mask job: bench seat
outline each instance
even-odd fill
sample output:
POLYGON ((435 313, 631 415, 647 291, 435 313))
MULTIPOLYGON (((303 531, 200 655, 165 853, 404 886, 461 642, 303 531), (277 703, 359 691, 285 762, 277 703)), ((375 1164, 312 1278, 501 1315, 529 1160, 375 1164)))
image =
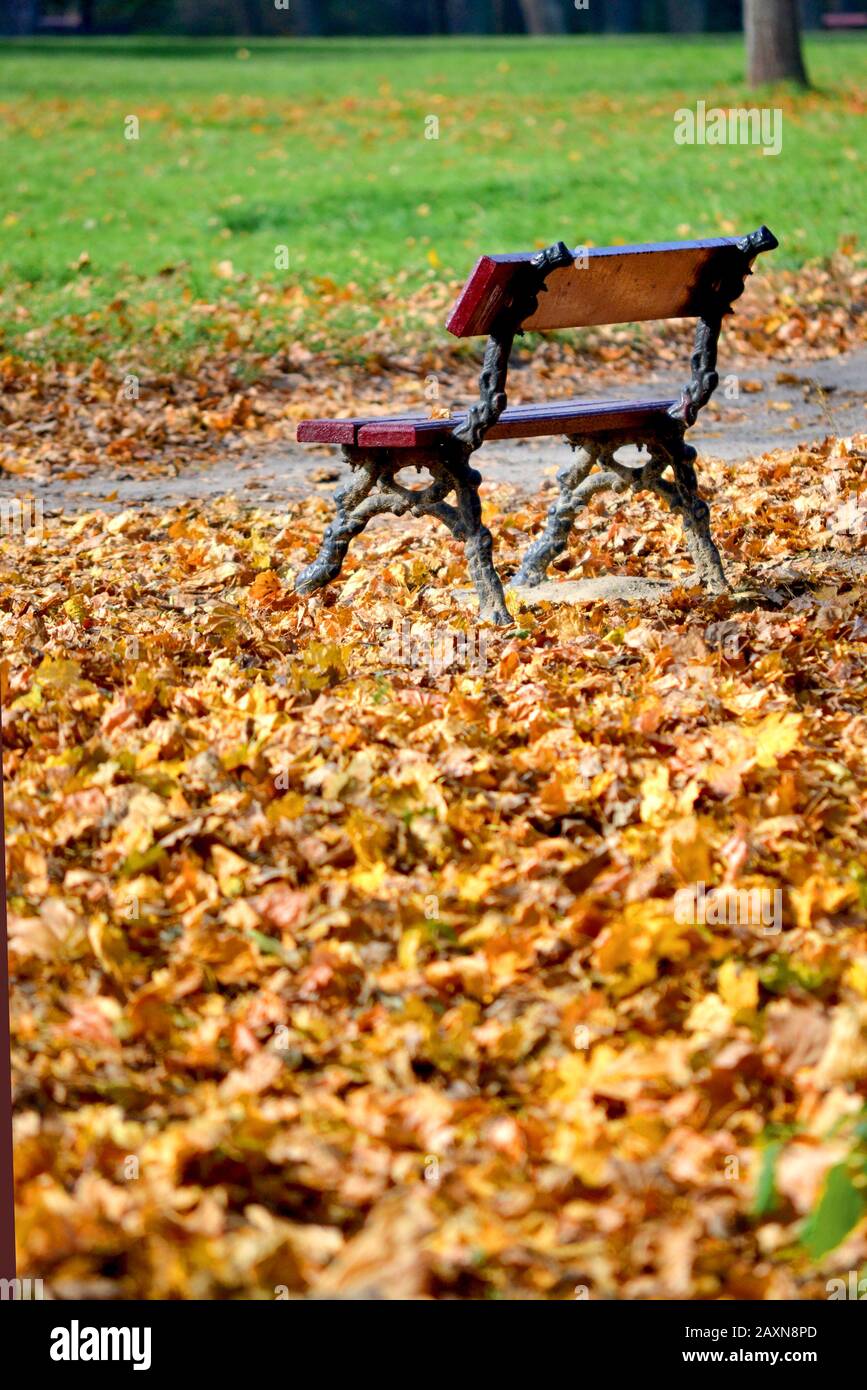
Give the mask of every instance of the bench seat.
MULTIPOLYGON (((507 408, 486 435, 489 440, 515 439, 554 435, 590 434, 649 424, 665 415, 676 402, 672 398, 631 401, 604 401, 566 400, 507 408)), ((349 419, 326 419, 301 421, 297 429, 297 441, 307 443, 315 442, 364 447, 413 448, 426 446, 449 434, 467 418, 464 413, 444 419, 432 419, 419 415, 349 419)))

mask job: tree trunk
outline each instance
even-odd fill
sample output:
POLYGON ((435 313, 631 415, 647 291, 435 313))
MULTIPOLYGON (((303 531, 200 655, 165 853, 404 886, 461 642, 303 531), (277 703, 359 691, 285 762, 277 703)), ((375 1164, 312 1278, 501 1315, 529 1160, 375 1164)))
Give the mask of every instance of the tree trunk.
POLYGON ((691 33, 702 32, 706 29, 707 13, 707 5, 706 0, 668 0, 667 7, 668 23, 670 31, 674 33, 691 33))
POLYGON ((635 33, 641 31, 641 5, 640 0, 607 0, 604 12, 605 16, 604 27, 605 32, 614 33, 635 33))
POLYGON ((16 36, 22 36, 34 34, 38 28, 39 10, 38 0, 6 0, 0 7, 0 33, 16 36))
POLYGON ((241 8, 243 29, 243 34, 251 36, 261 36, 264 32, 262 8, 259 0, 242 0, 241 8))
POLYGON ((448 0, 446 4, 449 32, 453 34, 488 34, 490 27, 487 0, 448 0))
POLYGON ((448 32, 448 20, 445 0, 429 0, 430 28, 430 32, 437 34, 444 34, 448 32))
POLYGON ((290 6, 289 13, 295 16, 295 32, 302 37, 317 37, 323 34, 323 24, 319 0, 297 0, 290 6))
POLYGON ((798 0, 744 0, 744 20, 747 54, 747 79, 750 86, 783 81, 792 81, 804 86, 809 85, 801 51, 798 0))
POLYGON ((505 0, 492 0, 493 22, 493 29, 494 33, 500 35, 507 32, 506 21, 506 7, 505 0))
POLYGON ((565 34, 566 28, 562 5, 556 0, 520 0, 522 13, 528 34, 535 35, 565 34))

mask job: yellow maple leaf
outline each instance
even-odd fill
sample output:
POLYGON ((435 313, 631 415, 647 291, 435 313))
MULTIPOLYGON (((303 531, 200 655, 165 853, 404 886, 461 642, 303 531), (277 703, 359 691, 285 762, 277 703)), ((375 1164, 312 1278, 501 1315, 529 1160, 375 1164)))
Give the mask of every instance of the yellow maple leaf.
POLYGON ((256 603, 267 605, 272 604, 282 596, 282 586, 278 576, 272 569, 260 571, 249 588, 249 597, 256 603))
POLYGON ((759 981, 757 972, 732 958, 728 958, 720 967, 718 974, 718 986, 719 994, 723 1001, 735 1014, 754 1011, 757 1007, 759 998, 759 981))
POLYGON ((657 764, 644 778, 641 785, 642 798, 640 812, 642 822, 649 824, 664 818, 670 813, 674 805, 674 799, 669 788, 669 770, 664 764, 657 764))
POLYGON ((220 844, 214 844, 211 850, 212 862, 221 893, 233 898, 243 891, 243 877, 250 868, 249 863, 233 851, 220 844))
POLYGON ((612 987, 617 994, 625 994, 655 980, 661 960, 678 961, 689 955, 691 949, 690 936, 693 929, 689 924, 677 921, 673 903, 667 900, 653 899, 626 904, 618 920, 600 932, 593 955, 593 965, 604 975, 614 977, 612 987))
POLYGON ((63 608, 67 615, 77 624, 83 624, 89 615, 89 608, 86 600, 81 594, 73 594, 63 603, 63 608))
POLYGON ((802 717, 795 713, 769 713, 753 731, 755 742, 755 761, 758 766, 764 768, 772 768, 776 766, 779 759, 789 753, 798 744, 802 723, 802 717))

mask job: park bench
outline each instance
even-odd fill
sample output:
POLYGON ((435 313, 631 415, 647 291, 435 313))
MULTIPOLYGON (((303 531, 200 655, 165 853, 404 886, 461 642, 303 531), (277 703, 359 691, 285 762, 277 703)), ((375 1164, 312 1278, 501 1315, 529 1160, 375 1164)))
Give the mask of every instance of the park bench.
POLYGON ((822 16, 822 24, 824 28, 836 30, 848 30, 861 29, 867 27, 867 12, 841 12, 839 13, 826 14, 822 16))
POLYGON ((327 529, 317 558, 296 577, 296 592, 311 593, 338 575, 349 544, 376 514, 435 515, 463 542, 483 619, 506 625, 511 621, 492 556, 492 536, 481 520, 478 471, 470 466, 470 457, 485 441, 563 435, 581 456, 558 473, 560 494, 549 510, 545 531, 529 549, 512 583, 528 586, 540 584, 550 563, 564 550, 578 509, 600 490, 651 490, 680 515, 698 580, 712 594, 729 588, 710 531, 708 505, 699 497, 694 462, 696 453, 683 437, 717 386, 717 345, 723 319, 742 292, 756 256, 779 245, 765 226, 747 236, 571 251, 561 242, 538 253, 481 257, 447 320, 447 329, 460 338, 488 334, 477 402, 464 412, 442 420, 415 415, 301 421, 297 440, 341 445, 352 476, 335 494, 336 516, 327 529), (562 400, 508 408, 505 389, 514 336, 526 330, 547 330, 681 318, 697 319, 690 379, 677 398, 618 401, 562 400), (406 488, 395 477, 407 465, 426 468, 432 480, 426 487, 406 488), (640 467, 618 461, 615 453, 627 443, 643 447, 640 467))

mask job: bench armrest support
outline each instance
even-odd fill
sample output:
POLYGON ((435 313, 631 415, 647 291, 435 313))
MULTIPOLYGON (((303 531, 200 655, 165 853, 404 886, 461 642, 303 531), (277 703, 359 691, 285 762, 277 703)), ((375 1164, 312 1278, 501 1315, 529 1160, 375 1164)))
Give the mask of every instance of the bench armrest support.
POLYGON ((535 255, 527 266, 509 303, 501 312, 487 342, 482 369, 479 379, 479 401, 470 407, 466 418, 453 432, 452 436, 469 455, 481 446, 487 433, 498 421, 507 405, 506 384, 512 346, 521 324, 536 311, 539 295, 545 291, 545 282, 551 271, 572 265, 575 257, 563 242, 559 242, 535 255))
POLYGON ((767 227, 763 226, 742 239, 733 248, 732 259, 721 276, 705 289, 705 307, 697 322, 691 366, 691 379, 682 390, 680 400, 668 413, 686 427, 691 426, 716 389, 719 379, 716 369, 718 342, 724 317, 732 312, 732 305, 744 292, 746 279, 752 272, 752 264, 759 253, 777 248, 778 241, 767 227))
POLYGON ((690 380, 683 389, 679 401, 668 411, 672 418, 681 421, 685 427, 691 426, 695 421, 699 412, 707 403, 717 387, 719 379, 716 369, 718 342, 722 324, 722 312, 710 318, 700 317, 696 326, 690 380))

